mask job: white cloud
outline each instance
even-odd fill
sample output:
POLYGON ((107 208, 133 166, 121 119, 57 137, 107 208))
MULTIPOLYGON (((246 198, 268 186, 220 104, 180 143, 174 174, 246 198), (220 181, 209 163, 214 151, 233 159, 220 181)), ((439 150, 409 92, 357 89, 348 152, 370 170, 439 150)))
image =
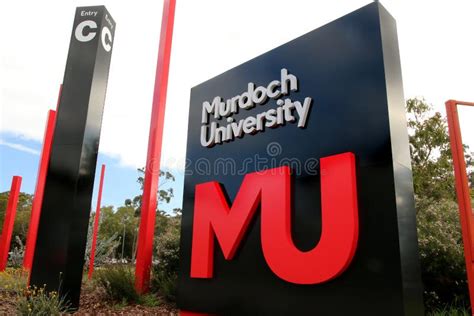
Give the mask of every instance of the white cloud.
POLYGON ((34 149, 23 145, 22 144, 7 142, 0 139, 0 145, 4 146, 20 151, 35 155, 39 156, 40 155, 40 151, 34 149))
MULTIPOLYGON (((226 70, 322 25, 372 1, 366 0, 313 1, 301 0, 244 0, 238 1, 196 0, 178 0, 177 4, 169 85, 162 162, 171 167, 177 167, 176 161, 182 162, 185 156, 187 120, 190 88, 226 70)), ((62 80, 75 6, 90 5, 86 0, 52 0, 34 1, 16 0, 2 4, 2 12, 21 12, 21 23, 16 14, 5 14, 0 21, 0 27, 3 45, 0 53, 1 119, 0 131, 7 131, 29 138, 42 141, 48 108, 55 108, 59 84, 62 80)), ((117 23, 117 28, 105 108, 100 151, 116 158, 124 165, 138 167, 145 164, 157 52, 163 1, 136 0, 132 5, 125 1, 103 0, 117 23)), ((474 100, 473 78, 474 70, 474 43, 472 39, 474 3, 470 0, 437 1, 419 0, 406 1, 388 0, 382 2, 398 21, 401 55, 406 97, 422 95, 442 109, 443 101, 452 98, 474 100)))

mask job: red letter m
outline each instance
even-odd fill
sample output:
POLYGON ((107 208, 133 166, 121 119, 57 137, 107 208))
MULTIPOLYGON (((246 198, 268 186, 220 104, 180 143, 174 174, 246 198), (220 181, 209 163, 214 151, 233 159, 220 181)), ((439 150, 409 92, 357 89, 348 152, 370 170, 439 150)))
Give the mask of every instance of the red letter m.
POLYGON ((349 265, 355 253, 358 237, 358 215, 354 156, 351 152, 322 158, 320 162, 321 180, 322 231, 320 241, 313 250, 302 252, 296 248, 291 238, 291 208, 290 171, 288 167, 277 168, 260 173, 253 173, 246 175, 231 208, 229 206, 218 182, 207 182, 196 186, 193 231, 191 267, 191 278, 212 278, 213 272, 214 235, 215 235, 226 259, 231 261, 259 204, 261 205, 261 239, 263 252, 268 266, 278 277, 289 282, 299 284, 315 284, 325 282, 339 276, 349 265))

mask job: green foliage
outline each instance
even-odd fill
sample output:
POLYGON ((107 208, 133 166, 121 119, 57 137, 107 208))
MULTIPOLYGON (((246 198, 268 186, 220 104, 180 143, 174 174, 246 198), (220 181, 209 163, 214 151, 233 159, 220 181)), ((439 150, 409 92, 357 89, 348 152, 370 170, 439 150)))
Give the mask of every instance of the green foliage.
POLYGON ((112 306, 112 309, 116 310, 120 310, 126 308, 128 304, 126 300, 122 300, 122 301, 114 303, 112 306))
POLYGON ((123 251, 123 258, 127 258, 131 259, 135 253, 135 247, 138 231, 139 218, 135 216, 135 211, 133 207, 125 206, 120 207, 115 211, 112 206, 101 208, 101 222, 98 235, 98 239, 107 240, 113 239, 118 237, 118 247, 115 248, 113 252, 113 257, 118 258, 122 258, 122 249, 123 251))
POLYGON ((99 286, 105 290, 106 296, 109 300, 115 302, 138 303, 140 302, 140 297, 135 288, 134 283, 134 274, 131 268, 125 265, 113 265, 102 268, 96 270, 95 275, 95 280, 99 286))
POLYGON ((162 227, 162 234, 156 239, 157 249, 156 257, 159 263, 153 266, 152 289, 164 296, 169 301, 175 301, 176 297, 179 262, 180 225, 181 217, 179 213, 177 213, 172 217, 168 217, 166 224, 167 225, 162 227))
MULTIPOLYGON (((451 200, 441 200, 436 203, 430 203, 425 207, 420 209, 417 216, 418 224, 418 231, 421 263, 422 269, 422 276, 425 288, 425 304, 428 310, 436 309, 447 304, 454 302, 460 307, 469 302, 462 237, 457 204, 451 200)), ((418 205, 426 204, 426 201, 418 201, 418 205)))
MULTIPOLYGON (((96 244, 95 256, 94 261, 94 265, 97 266, 103 265, 108 260, 112 259, 115 253, 121 242, 118 237, 118 233, 115 233, 110 236, 106 237, 98 233, 96 244)), ((85 263, 84 267, 88 267, 89 263, 92 243, 93 228, 95 217, 95 213, 91 217, 89 223, 87 242, 86 248, 85 259, 85 263)))
POLYGON ((408 126, 410 131, 410 145, 414 182, 415 193, 419 196, 434 201, 444 198, 454 200, 455 198, 454 175, 453 171, 449 137, 446 120, 439 112, 433 112, 433 108, 423 100, 417 99, 408 99, 406 105, 409 116, 408 126))
POLYGON ((22 269, 8 268, 4 271, 0 272, 0 289, 17 293, 19 293, 26 289, 27 285, 28 276, 28 272, 22 269))
MULTIPOLYGON (((107 240, 113 239, 114 233, 118 237, 119 243, 118 247, 114 251, 112 257, 120 259, 124 259, 134 261, 136 254, 136 249, 141 208, 141 204, 142 194, 126 200, 123 206, 119 207, 115 210, 112 206, 101 207, 101 219, 98 239, 107 240)), ((171 184, 175 181, 175 177, 168 171, 160 171, 160 177, 159 192, 157 197, 159 203, 169 203, 174 196, 171 184)), ((169 215, 163 211, 157 210, 156 214, 155 229, 155 236, 160 236, 168 225, 169 215)), ((139 173, 137 181, 143 191, 144 172, 144 168, 138 169, 139 173)))
MULTIPOLYGON (((418 235, 421 261, 422 276, 425 289, 425 305, 428 312, 441 312, 445 310, 445 306, 449 306, 449 310, 464 309, 464 305, 469 301, 467 289, 465 266, 461 231, 455 193, 453 164, 450 149, 450 143, 446 120, 439 112, 434 112, 432 106, 419 99, 409 99, 407 103, 408 121, 414 185, 416 202, 418 235)), ((470 157, 469 153, 466 147, 466 157, 470 157)))
POLYGON ((10 251, 8 259, 9 266, 16 268, 18 268, 22 265, 24 256, 25 248, 25 247, 22 241, 19 236, 15 236, 15 241, 16 245, 12 245, 10 251))
MULTIPOLYGON (((11 253, 8 258, 8 265, 12 267, 18 267, 22 264, 24 251, 24 244, 26 241, 33 199, 33 195, 20 192, 18 202, 12 235, 15 236, 11 241, 10 248, 9 247, 11 253)), ((0 236, 3 229, 3 224, 9 197, 9 192, 0 193, 0 236)))
MULTIPOLYGON (((33 195, 28 194, 20 192, 19 196, 13 232, 12 235, 15 236, 19 236, 19 237, 23 243, 26 241, 26 237, 28 229, 29 221, 31 212, 31 208, 33 199, 33 195)), ((8 202, 9 192, 0 193, 0 223, 3 223, 4 218, 8 202)), ((0 225, 0 235, 3 228, 3 225, 0 225)))
POLYGON ((169 217, 169 219, 166 227, 163 227, 163 232, 160 236, 156 241, 157 247, 156 257, 159 263, 160 269, 168 273, 174 273, 178 271, 179 263, 179 255, 180 233, 180 226, 181 216, 177 215, 173 217, 169 217))
MULTIPOLYGON (((159 180, 160 178, 159 184, 158 197, 157 195, 158 202, 162 202, 169 203, 174 196, 173 188, 168 185, 176 180, 173 174, 167 171, 160 170, 159 175, 159 180)), ((139 195, 131 200, 129 199, 125 201, 125 204, 131 205, 135 208, 137 216, 139 216, 141 211, 141 205, 142 195, 139 195)), ((141 191, 144 187, 144 182, 145 168, 140 168, 136 170, 139 172, 139 176, 137 179, 137 183, 139 183, 141 191)))
POLYGON ((140 304, 145 306, 148 307, 155 307, 160 306, 162 302, 161 301, 154 293, 150 293, 148 294, 142 295, 140 298, 140 304))
POLYGON ((432 312, 428 313, 428 316, 467 316, 471 315, 468 310, 463 308, 457 307, 458 303, 453 305, 449 305, 443 308, 438 308, 432 312))
POLYGON ((19 296, 15 304, 18 315, 27 316, 38 316, 61 315, 69 311, 69 305, 63 298, 59 297, 57 292, 46 292, 44 288, 38 289, 34 288, 25 290, 24 295, 19 296))
POLYGON ((111 265, 98 269, 97 270, 94 279, 98 286, 102 287, 104 289, 107 299, 115 304, 115 308, 121 308, 131 303, 135 303, 151 307, 159 306, 161 302, 157 296, 152 293, 143 295, 139 295, 135 288, 134 281, 134 275, 133 270, 130 266, 124 265, 111 265))
POLYGON ((153 267, 152 286, 153 291, 158 293, 164 297, 165 297, 168 302, 175 302, 176 300, 177 289, 178 273, 168 273, 160 269, 159 265, 156 265, 153 267))

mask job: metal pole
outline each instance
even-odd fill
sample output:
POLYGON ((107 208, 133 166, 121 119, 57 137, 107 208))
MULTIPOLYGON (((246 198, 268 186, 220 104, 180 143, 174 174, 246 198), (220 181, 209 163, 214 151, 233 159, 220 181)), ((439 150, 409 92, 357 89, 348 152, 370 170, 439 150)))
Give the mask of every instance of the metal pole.
POLYGON ((170 59, 175 8, 176 0, 165 0, 164 2, 160 40, 154 90, 150 128, 146 168, 144 178, 144 189, 142 199, 142 206, 137 251, 137 260, 135 274, 135 287, 139 293, 145 293, 149 288, 150 272, 152 260, 155 219, 157 204, 157 196, 161 154, 166 98, 170 59))
POLYGON ((99 227, 100 213, 101 201, 102 195, 103 185, 105 170, 105 164, 102 164, 101 171, 99 190, 97 199, 97 203, 95 216, 94 223, 93 233, 91 249, 89 266, 88 279, 90 280, 92 277, 93 272, 94 268, 95 252, 96 248, 97 236, 99 227))
POLYGON ((137 246, 136 244, 137 238, 137 228, 135 228, 134 233, 133 245, 132 256, 132 263, 135 262, 137 246))
POLYGON ((6 212, 3 225, 2 233, 0 239, 0 271, 4 271, 7 265, 8 257, 14 224, 16 212, 20 190, 22 178, 19 176, 14 176, 12 180, 11 188, 8 201, 6 212))
POLYGON ((124 255, 124 251, 125 239, 126 230, 124 229, 126 228, 125 221, 124 222, 123 238, 122 241, 122 251, 121 258, 123 262, 124 255))
POLYGON ((464 156, 464 150, 457 108, 457 105, 474 106, 474 103, 452 100, 446 101, 446 107, 450 140, 455 176, 455 182, 460 218, 464 248, 464 252, 469 291, 471 306, 472 308, 474 301, 474 221, 472 213, 471 198, 469 193, 469 189, 466 168, 466 164, 464 156))
MULTIPOLYGON (((32 265, 36 242, 39 221, 40 217, 47 171, 49 163, 52 143, 53 139, 56 120, 56 111, 50 110, 48 113, 48 117, 44 137, 43 144, 39 166, 35 191, 32 206, 26 242, 24 259, 23 262, 23 266, 26 270, 30 270, 32 265)), ((57 103, 57 109, 58 107, 62 89, 62 85, 60 85, 57 103)))

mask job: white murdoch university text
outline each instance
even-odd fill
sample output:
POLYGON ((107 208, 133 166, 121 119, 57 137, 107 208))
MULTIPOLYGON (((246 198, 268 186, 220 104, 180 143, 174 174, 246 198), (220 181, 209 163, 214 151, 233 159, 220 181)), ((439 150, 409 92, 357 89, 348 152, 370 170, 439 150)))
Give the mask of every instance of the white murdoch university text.
POLYGON ((202 146, 209 147, 226 142, 232 141, 236 138, 241 138, 246 134, 254 134, 265 131, 265 128, 274 128, 285 125, 286 122, 292 123, 296 123, 299 128, 305 128, 312 102, 312 97, 306 97, 303 102, 297 101, 293 101, 287 97, 291 92, 298 92, 298 80, 296 76, 289 73, 287 69, 283 68, 280 73, 280 80, 273 80, 266 86, 255 87, 253 82, 248 83, 247 90, 241 94, 233 97, 224 101, 222 97, 216 96, 211 102, 207 101, 202 103, 201 129, 200 140, 202 146), (276 101, 276 106, 258 114, 241 119, 237 121, 231 115, 238 113, 239 109, 244 110, 249 110, 258 105, 264 105, 272 99, 276 101), (216 122, 224 118, 226 122, 216 122), (213 117, 214 121, 209 120, 213 117))

